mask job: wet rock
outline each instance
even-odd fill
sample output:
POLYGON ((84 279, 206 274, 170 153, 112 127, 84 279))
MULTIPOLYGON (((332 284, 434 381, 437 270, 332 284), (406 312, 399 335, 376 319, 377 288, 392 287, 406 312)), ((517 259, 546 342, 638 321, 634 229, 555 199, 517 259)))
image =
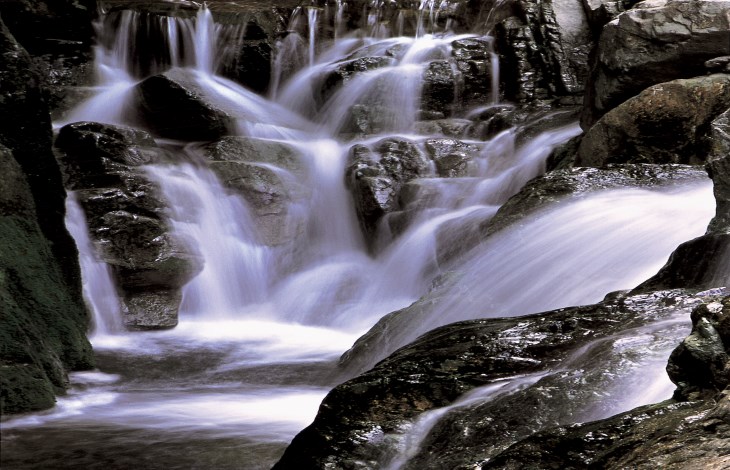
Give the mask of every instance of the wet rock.
POLYGON ((473 127, 472 121, 465 119, 451 118, 453 119, 444 119, 425 121, 418 121, 415 125, 415 133, 426 135, 440 134, 448 137, 459 138, 465 137, 473 127))
POLYGON ((494 92, 491 88, 492 77, 495 72, 492 69, 493 46, 491 42, 475 38, 459 39, 452 42, 452 55, 456 63, 456 67, 460 74, 457 81, 457 101, 460 107, 464 108, 489 102, 494 92))
POLYGON ((403 184, 413 179, 430 174, 430 161, 413 142, 403 139, 390 138, 379 141, 371 148, 359 144, 351 147, 346 174, 346 183, 353 196, 359 220, 365 234, 372 238, 376 230, 379 220, 386 214, 398 209, 398 195, 403 184))
POLYGON ((682 403, 668 402, 643 407, 603 420, 590 423, 561 427, 538 433, 512 446, 479 468, 486 469, 563 468, 569 469, 586 468, 629 468, 646 470, 654 468, 665 468, 670 470, 725 468, 728 464, 727 454, 730 450, 730 430, 727 419, 730 408, 730 401, 726 393, 716 404, 711 401, 705 401, 682 403))
POLYGON ((602 352, 613 348, 614 335, 627 329, 689 311, 708 297, 692 295, 682 291, 666 291, 643 296, 610 295, 604 302, 593 306, 575 307, 518 318, 498 318, 460 322, 435 329, 394 353, 371 369, 333 389, 325 399, 314 422, 295 438, 275 468, 287 468, 295 463, 301 468, 384 468, 405 443, 404 436, 420 413, 452 403, 466 391, 482 385, 506 383, 518 377, 532 377, 522 389, 516 381, 514 392, 494 395, 492 399, 450 411, 434 428, 405 468, 468 468, 493 456, 508 446, 538 430, 587 416, 583 399, 596 393, 603 394, 608 386, 626 373, 618 364, 625 359, 602 352), (585 365, 587 375, 579 377, 558 366, 569 357, 602 363, 600 367, 585 365), (590 351, 586 356, 577 355, 577 351, 590 351), (465 428, 470 432, 453 432, 465 428))
POLYGON ((457 78, 450 62, 446 60, 431 61, 426 67, 423 75, 421 103, 421 109, 428 113, 437 113, 444 117, 450 116, 453 110, 457 95, 457 87, 456 89, 457 78))
POLYGON ((214 101, 204 92, 191 75, 192 72, 181 69, 172 69, 164 73, 145 79, 135 87, 137 100, 136 104, 140 111, 145 125, 159 136, 188 141, 196 141, 214 140, 234 132, 237 114, 222 102, 214 101))
POLYGON ((319 100, 320 105, 324 104, 338 90, 346 83, 351 80, 359 74, 385 67, 392 65, 394 61, 392 57, 374 56, 376 57, 361 57, 343 61, 337 64, 333 70, 327 74, 323 81, 322 88, 320 91, 319 100))
POLYGON ((111 266, 122 294, 125 323, 132 328, 154 328, 153 312, 161 312, 157 328, 164 328, 175 325, 170 319, 179 307, 179 291, 183 284, 193 277, 202 268, 197 255, 173 235, 164 218, 166 204, 161 198, 158 187, 147 178, 142 165, 166 160, 167 155, 146 132, 131 128, 88 122, 65 125, 59 132, 56 145, 61 154, 59 160, 63 165, 68 187, 76 192, 86 216, 91 236, 101 259, 111 266), (151 311, 146 313, 139 310, 149 305, 156 307, 151 311), (148 300, 151 291, 157 293, 154 302, 148 300), (163 307, 162 298, 174 302, 163 307))
POLYGON ((127 328, 134 330, 153 330, 173 328, 178 325, 178 307, 182 299, 182 295, 180 291, 161 290, 163 291, 147 291, 138 293, 123 299, 122 306, 122 311, 125 318, 125 324, 127 328))
POLYGON ((435 163, 438 175, 442 177, 463 177, 468 175, 470 167, 470 163, 474 157, 478 155, 479 149, 477 146, 465 143, 452 139, 428 139, 425 143, 425 147, 431 158, 435 163))
POLYGON ((585 135, 579 147, 575 165, 583 166, 600 166, 610 163, 635 162, 640 163, 699 163, 705 160, 707 153, 707 132, 712 121, 730 107, 730 75, 716 74, 708 76, 674 81, 653 86, 618 106, 601 118, 585 135))
POLYGON ((601 35, 596 56, 597 60, 588 83, 584 111, 581 122, 584 129, 588 129, 603 115, 621 103, 650 86, 677 79, 705 75, 705 61, 718 57, 730 55, 730 25, 725 14, 730 8, 728 1, 689 0, 644 2, 623 13, 605 26, 601 35))
POLYGON ((708 231, 716 233, 730 233, 730 109, 713 120, 710 126, 709 139, 710 148, 706 167, 709 175, 713 181, 713 189, 717 206, 715 216, 708 226, 708 231))
POLYGON ((707 398, 713 396, 730 385, 730 298, 726 298, 719 302, 703 304, 692 311, 692 331, 672 353, 667 366, 667 371, 671 380, 678 386, 674 396, 680 399, 696 399, 702 397, 707 398))
POLYGON ((599 32, 605 24, 614 19, 621 13, 625 11, 636 3, 636 0, 624 1, 626 0, 583 0, 584 9, 592 31, 599 32))
MULTIPOLYGON (((0 341, 3 346, 0 352, 0 406, 2 414, 42 409, 53 406, 55 394, 63 392, 67 386, 67 371, 94 367, 91 347, 85 336, 90 318, 82 300, 80 273, 76 246, 65 227, 65 192, 63 188, 61 174, 52 152, 52 135, 49 110, 40 87, 41 79, 34 70, 31 58, 0 20, 0 150, 0 252, 0 341)), ((3 17, 9 4, 3 1, 3 17)))
POLYGON ((593 45, 587 20, 580 1, 574 0, 562 0, 546 2, 517 2, 512 4, 510 15, 496 26, 497 48, 500 53, 500 78, 505 100, 520 103, 529 103, 538 100, 553 101, 560 97, 579 96, 583 91, 584 80, 588 73, 588 54, 593 45))
POLYGON ((308 176, 302 157, 289 146, 282 143, 244 137, 226 137, 220 140, 203 146, 201 150, 206 158, 210 161, 209 165, 225 187, 242 196, 247 202, 256 220, 256 228, 261 242, 271 246, 280 245, 291 241, 304 231, 306 222, 302 217, 298 217, 293 210, 294 205, 306 204, 311 196, 311 190, 306 183, 308 176))

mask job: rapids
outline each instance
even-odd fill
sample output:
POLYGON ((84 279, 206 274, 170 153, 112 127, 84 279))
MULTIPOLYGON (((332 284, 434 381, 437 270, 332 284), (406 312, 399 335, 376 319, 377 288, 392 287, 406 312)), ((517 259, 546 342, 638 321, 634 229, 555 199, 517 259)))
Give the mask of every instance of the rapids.
MULTIPOLYGON (((381 233, 374 254, 365 244, 344 179, 348 150, 355 144, 371 145, 380 138, 396 135, 419 143, 434 135, 419 135, 415 128, 425 63, 436 58, 449 59, 453 40, 470 36, 435 30, 436 2, 422 2, 415 37, 402 37, 403 25, 391 32, 372 20, 361 35, 345 34, 339 8, 335 13, 335 42, 318 38, 316 24, 324 19, 317 8, 295 10, 291 28, 301 30, 282 39, 275 58, 271 93, 266 98, 216 74, 226 46, 221 39, 234 34, 215 24, 210 11, 203 6, 195 18, 165 17, 162 22, 164 57, 149 74, 176 67, 187 70, 207 96, 237 110, 239 135, 285 143, 295 150, 307 172, 303 177, 275 167, 284 177, 298 179, 312 191, 309 198, 289 202, 286 224, 304 227, 300 235, 284 246, 267 246, 260 241, 250 209, 242 198, 227 193, 212 171, 195 159, 195 144, 165 143, 180 159, 179 163, 150 165, 146 174, 159 184, 172 209, 166 214, 175 231, 191 242, 204 260, 204 270, 184 287, 179 326, 166 332, 125 332, 121 324, 119 303, 108 268, 98 258, 86 232, 82 209, 70 195, 67 224, 80 249, 86 300, 95 317, 91 338, 98 357, 98 371, 72 374, 72 388, 52 410, 15 417, 2 423, 3 458, 9 468, 270 468, 296 433, 312 421, 326 392, 344 378, 337 373, 337 358, 384 315, 415 302, 444 268, 437 259, 440 246, 459 243, 459 238, 438 238, 444 224, 465 228, 485 221, 529 180, 541 173, 550 150, 581 132, 576 124, 549 130, 518 144, 514 128, 480 144, 482 153, 468 177, 451 180, 432 178, 437 195, 430 207, 420 208, 405 232, 396 237, 381 233), (375 55, 386 50, 398 51, 389 65, 357 75, 319 106, 311 92, 341 60, 375 55), (382 134, 348 141, 339 134, 353 104, 382 104, 382 134)), ((633 287, 658 270, 678 244, 701 234, 715 211, 710 181, 660 190, 617 189, 564 201, 493 237, 447 268, 463 273, 463 288, 478 293, 467 301, 480 303, 487 315, 521 314, 598 301, 608 292, 633 287)), ((134 11, 122 11, 114 21, 99 20, 96 59, 98 85, 95 94, 55 126, 82 120, 125 125, 137 123, 129 93, 144 76, 134 55, 136 31, 150 21, 134 11)), ((471 317, 466 298, 455 298, 440 310, 392 336, 392 348, 403 345, 434 326, 471 317)), ((483 399, 539 379, 530 376, 473 393, 454 406, 483 399)), ((492 54, 492 102, 498 102, 498 59, 492 54)), ((427 430, 443 410, 425 416, 416 428, 427 430)), ((630 396, 612 413, 642 402, 630 396)), ((668 345, 651 366, 665 362, 668 345)), ((663 382, 658 399, 670 393, 663 382)), ((373 361, 388 351, 372 351, 373 361)), ((391 464, 397 469, 407 455, 391 464)))

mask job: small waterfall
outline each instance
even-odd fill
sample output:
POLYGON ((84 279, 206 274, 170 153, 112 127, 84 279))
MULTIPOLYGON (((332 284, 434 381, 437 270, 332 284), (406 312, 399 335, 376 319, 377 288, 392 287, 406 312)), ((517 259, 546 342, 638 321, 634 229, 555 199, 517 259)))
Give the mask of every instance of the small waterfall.
POLYGON ((307 9, 307 22, 308 28, 309 46, 308 50, 309 56, 309 64, 310 66, 314 65, 315 61, 315 52, 317 35, 318 25, 319 9, 311 7, 307 9))
POLYGON ((93 244, 89 237, 87 223, 82 209, 74 193, 70 193, 66 200, 66 225, 76 244, 79 251, 79 260, 81 267, 84 298, 92 315, 92 330, 90 335, 92 342, 124 331, 121 312, 120 302, 110 268, 107 264, 100 260, 96 254, 93 244))

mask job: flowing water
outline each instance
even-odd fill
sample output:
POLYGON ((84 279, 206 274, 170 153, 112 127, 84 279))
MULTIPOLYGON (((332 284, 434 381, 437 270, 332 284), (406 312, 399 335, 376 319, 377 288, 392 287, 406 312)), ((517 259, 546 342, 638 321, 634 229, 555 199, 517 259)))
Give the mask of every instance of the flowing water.
MULTIPOLYGON (((416 207, 406 228, 397 236, 381 229, 373 253, 364 241, 344 179, 348 151, 355 143, 370 147, 385 136, 398 136, 420 145, 433 135, 418 134, 416 126, 424 67, 432 60, 451 58, 451 42, 469 35, 433 34, 439 23, 436 1, 422 1, 416 13, 415 37, 390 36, 407 30, 400 15, 394 28, 380 23, 376 11, 365 14, 367 35, 346 35, 340 1, 333 15, 312 7, 295 12, 288 35, 278 45, 269 97, 262 97, 218 75, 224 39, 240 35, 215 24, 206 7, 194 18, 157 18, 164 53, 146 74, 182 67, 207 96, 236 111, 239 134, 266 143, 286 145, 297 157, 297 169, 262 164, 295 190, 276 229, 297 234, 280 244, 266 245, 254 208, 226 189, 197 154, 196 144, 166 143, 181 162, 148 166, 147 175, 159 184, 169 205, 169 224, 204 259, 204 270, 184 287, 179 326, 166 332, 123 332, 113 281, 108 268, 99 260, 86 232, 83 213, 71 195, 67 223, 80 249, 86 299, 95 317, 91 337, 98 359, 98 371, 72 374, 72 388, 53 410, 16 417, 2 423, 3 468, 269 468, 295 434, 313 420, 322 397, 340 378, 335 372, 337 358, 384 314, 407 306, 422 296, 443 269, 440 250, 460 243, 459 233, 488 220, 525 182, 541 173, 550 150, 580 132, 576 124, 552 129, 518 146, 515 128, 484 142, 470 142, 482 148, 465 178, 423 178, 434 194, 425 207, 416 207), (342 61, 387 54, 392 57, 387 65, 355 75, 324 101, 313 93, 342 61), (344 138, 342 126, 352 106, 379 105, 381 134, 364 138, 344 138), (334 18, 334 41, 319 40, 318 25, 327 18, 334 18)), ((656 272, 679 243, 702 234, 714 211, 710 181, 658 190, 614 190, 562 202, 487 240, 461 261, 452 261, 448 268, 464 274, 463 290, 474 295, 458 298, 391 338, 394 348, 435 326, 470 317, 470 304, 479 303, 481 316, 519 314, 598 301, 610 291, 632 287, 656 272)), ((96 94, 56 125, 83 119, 124 125, 136 121, 129 94, 143 75, 134 55, 136 31, 149 19, 125 10, 112 21, 99 20, 96 59, 99 86, 96 94)), ((492 80, 499 76, 497 56, 492 54, 492 80)), ((498 101, 498 91, 492 86, 491 101, 498 101)), ((482 399, 497 391, 482 390, 482 399)))

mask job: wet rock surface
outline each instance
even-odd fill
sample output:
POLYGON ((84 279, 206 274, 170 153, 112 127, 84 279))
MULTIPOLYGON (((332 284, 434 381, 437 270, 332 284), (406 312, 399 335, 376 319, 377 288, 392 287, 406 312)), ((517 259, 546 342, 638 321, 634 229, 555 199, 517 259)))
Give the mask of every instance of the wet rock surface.
POLYGON ((165 221, 164 213, 166 205, 159 193, 159 188, 149 180, 141 166, 150 163, 164 161, 167 155, 146 132, 130 128, 87 122, 69 124, 60 130, 55 144, 62 153, 60 160, 67 176, 67 188, 75 191, 86 214, 89 229, 101 259, 112 267, 121 290, 127 327, 146 329, 171 327, 177 323, 176 314, 180 299, 179 290, 200 268, 199 262, 182 241, 175 237, 165 221), (153 291, 155 300, 148 300, 153 291), (156 321, 153 312, 160 313, 156 321))
MULTIPOLYGON (((87 369, 93 366, 91 347, 85 336, 89 318, 81 297, 81 282, 76 247, 64 224, 65 198, 60 171, 52 152, 52 137, 49 111, 41 85, 42 80, 34 68, 31 57, 0 20, 0 150, 0 311, 0 340, 3 346, 0 355, 0 406, 2 414, 49 408, 55 403, 54 395, 63 392, 67 385, 67 371, 78 369, 87 369)), ((13 6, 3 3, 2 8, 13 6)))
MULTIPOLYGON (((414 419, 423 412, 450 404, 466 391, 482 385, 499 385, 503 381, 508 392, 510 380, 527 378, 534 386, 493 396, 487 401, 471 403, 453 410, 432 429, 405 468, 470 468, 536 431, 587 416, 583 401, 575 396, 599 394, 627 372, 618 366, 620 359, 609 360, 591 374, 579 377, 559 366, 565 361, 580 361, 585 356, 599 362, 608 355, 601 354, 602 347, 615 348, 616 333, 680 313, 685 315, 708 297, 683 291, 666 291, 637 296, 613 295, 595 306, 574 307, 526 317, 487 319, 455 323, 433 330, 380 362, 372 369, 338 386, 326 397, 314 422, 297 436, 275 468, 288 468, 296 463, 301 468, 378 468, 395 458, 414 419), (468 428, 467 433, 453 431, 468 428)), ((614 404, 603 402, 604 412, 610 412, 614 404)), ((645 354, 647 345, 642 345, 640 354, 645 354)), ((717 299, 717 294, 708 294, 711 299, 717 299)), ((681 330, 669 336, 682 335, 681 330)))

